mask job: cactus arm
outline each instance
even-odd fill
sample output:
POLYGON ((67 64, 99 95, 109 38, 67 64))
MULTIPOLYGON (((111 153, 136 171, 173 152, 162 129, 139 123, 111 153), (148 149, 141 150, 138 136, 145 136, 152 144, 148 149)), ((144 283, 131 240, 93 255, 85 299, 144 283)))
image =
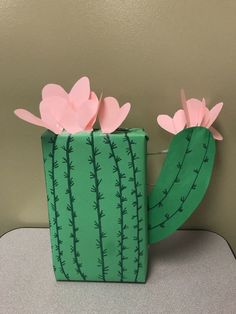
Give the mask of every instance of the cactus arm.
POLYGON ((160 174, 149 196, 149 208, 148 213, 149 225, 148 229, 149 235, 149 243, 155 243, 166 237, 172 233, 183 224, 198 206, 205 195, 211 176, 214 164, 215 150, 215 141, 208 129, 201 127, 195 127, 186 129, 175 136, 172 141, 165 161, 160 174))

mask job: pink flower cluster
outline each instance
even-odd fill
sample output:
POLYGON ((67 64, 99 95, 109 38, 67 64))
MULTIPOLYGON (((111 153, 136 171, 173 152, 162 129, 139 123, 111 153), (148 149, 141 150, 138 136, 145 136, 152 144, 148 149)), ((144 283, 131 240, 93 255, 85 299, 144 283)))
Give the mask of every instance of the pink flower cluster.
POLYGON ((172 119, 169 115, 158 115, 157 120, 158 124, 164 129, 169 132, 173 134, 177 134, 185 128, 200 126, 207 128, 212 132, 213 137, 217 140, 222 140, 223 138, 222 136, 212 125, 218 116, 223 106, 222 102, 217 104, 210 110, 207 108, 205 99, 199 100, 193 98, 186 100, 183 91, 182 94, 182 101, 183 109, 177 110, 172 119))
MULTIPOLYGON (((42 100, 40 103, 39 108, 41 119, 24 109, 19 109, 15 110, 15 114, 20 118, 32 124, 47 128, 57 134, 59 134, 65 131, 71 134, 77 133, 83 131, 92 131, 95 122, 98 117, 102 132, 105 133, 112 133, 121 125, 126 118, 130 110, 131 104, 127 103, 120 107, 118 101, 113 97, 107 97, 99 100, 96 94, 90 88, 90 83, 88 77, 81 77, 75 84, 68 94, 60 85, 54 84, 49 84, 44 87, 42 91, 42 100)), ((164 129, 173 134, 176 134, 186 128, 200 126, 208 128, 212 133, 214 138, 218 140, 223 140, 222 136, 212 125, 218 116, 224 103, 218 103, 210 110, 208 109, 204 97, 202 101, 193 98, 186 100, 183 91, 181 92, 183 109, 177 110, 172 119, 169 115, 158 115, 157 120, 158 124, 164 129)))
POLYGON ((83 131, 92 131, 98 115, 102 133, 112 133, 120 126, 127 116, 130 110, 131 105, 127 103, 120 107, 118 101, 112 97, 107 97, 102 100, 99 100, 95 93, 90 88, 90 83, 88 77, 83 77, 77 81, 68 94, 60 85, 54 84, 49 84, 44 87, 42 91, 42 100, 40 103, 39 108, 41 119, 24 109, 16 109, 15 114, 20 118, 32 124, 47 128, 57 134, 59 134, 65 131, 71 134, 77 133, 83 131))

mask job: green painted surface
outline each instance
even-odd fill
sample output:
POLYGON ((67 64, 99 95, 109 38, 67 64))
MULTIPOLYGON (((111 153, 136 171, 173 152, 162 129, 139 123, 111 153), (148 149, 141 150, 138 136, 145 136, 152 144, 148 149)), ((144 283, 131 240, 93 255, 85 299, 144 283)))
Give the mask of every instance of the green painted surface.
POLYGON ((100 281, 139 282, 145 282, 147 273, 147 258, 148 244, 146 199, 146 149, 147 135, 140 129, 130 129, 107 135, 103 134, 99 131, 81 133, 74 135, 62 134, 58 136, 47 130, 42 137, 42 142, 45 170, 49 215, 52 252, 54 272, 57 280, 100 281))
POLYGON ((160 174, 149 196, 148 215, 149 225, 148 229, 149 235, 149 243, 155 243, 168 236, 181 226, 199 205, 205 194, 210 180, 213 168, 215 156, 215 141, 208 129, 200 127, 188 128, 177 134, 173 139, 170 145, 168 153, 160 174))

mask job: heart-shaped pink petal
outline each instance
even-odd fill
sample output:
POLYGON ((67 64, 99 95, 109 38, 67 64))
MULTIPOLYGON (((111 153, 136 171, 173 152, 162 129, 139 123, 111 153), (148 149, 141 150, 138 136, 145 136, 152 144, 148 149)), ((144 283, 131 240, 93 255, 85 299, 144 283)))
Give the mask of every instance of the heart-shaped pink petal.
POLYGON ((90 100, 93 100, 97 105, 97 111, 93 118, 91 120, 88 124, 85 129, 85 131, 89 131, 88 132, 93 130, 93 127, 96 121, 99 108, 100 101, 95 93, 96 92, 91 91, 90 96, 90 100))
POLYGON ((90 83, 88 78, 86 77, 82 77, 82 78, 78 80, 72 88, 69 94, 70 101, 71 101, 73 105, 75 110, 77 110, 79 106, 90 98, 90 83))
POLYGON ((130 103, 127 103, 120 107, 118 101, 113 97, 106 97, 101 104, 99 112, 99 120, 102 132, 105 133, 111 133, 115 131, 123 122, 126 118, 129 112, 131 107, 130 103))
POLYGON ((199 124, 200 126, 203 121, 206 113, 206 107, 207 109, 206 102, 205 98, 203 98, 202 101, 202 107, 200 111, 200 116, 199 118, 200 122, 199 120, 200 124, 199 124))
POLYGON ((13 112, 17 115, 16 116, 25 121, 32 124, 43 127, 47 127, 45 123, 39 118, 30 112, 24 109, 17 109, 13 112))
POLYGON ((210 119, 210 112, 208 108, 206 106, 204 109, 204 113, 203 118, 201 124, 201 126, 206 127, 207 127, 207 125, 210 119))
POLYGON ((174 134, 178 133, 176 132, 173 120, 174 119, 170 117, 170 116, 162 114, 163 115, 158 115, 157 119, 157 123, 158 123, 160 127, 169 132, 173 134, 174 134))
POLYGON ((59 97, 52 97, 41 101, 40 105, 39 107, 41 116, 43 121, 47 121, 47 120, 52 118, 55 121, 60 123, 60 121, 62 118, 69 105, 67 100, 59 97))
POLYGON ((78 132, 85 131, 91 131, 92 129, 92 122, 90 121, 95 121, 98 110, 98 102, 91 100, 89 100, 80 105, 80 106, 75 112, 75 110, 71 108, 67 109, 65 114, 64 115, 61 123, 62 125, 66 130, 68 132, 73 134, 78 132))
POLYGON ((181 109, 177 111, 174 115, 173 120, 174 128, 176 132, 177 133, 183 130, 186 125, 186 118, 185 113, 183 109, 181 109))
POLYGON ((187 100, 186 105, 187 103, 187 108, 189 119, 189 127, 198 126, 200 126, 202 122, 204 115, 205 111, 204 107, 205 108, 204 104, 200 100, 192 98, 192 99, 187 100))
POLYGON ((47 84, 42 90, 42 98, 43 100, 47 98, 54 97, 61 97, 67 99, 68 99, 68 95, 64 89, 59 85, 55 84, 47 84))
POLYGON ((213 137, 217 140, 223 140, 223 137, 215 128, 211 127, 209 129, 212 133, 213 137))
POLYGON ((91 91, 89 99, 92 100, 99 102, 97 101, 99 101, 97 96, 95 92, 91 91))
POLYGON ((63 129, 62 122, 64 115, 67 110, 69 106, 68 101, 65 99, 58 97, 51 97, 45 99, 41 101, 40 106, 40 113, 43 121, 52 128, 58 129, 59 134, 63 129))
POLYGON ((61 122, 61 123, 63 127, 68 133, 73 134, 77 133, 82 131, 82 129, 78 124, 77 114, 76 113, 73 108, 68 108, 65 113, 61 122))
POLYGON ((223 104, 222 102, 217 104, 210 110, 210 119, 207 125, 208 128, 212 125, 218 116, 221 110, 222 110, 223 104))

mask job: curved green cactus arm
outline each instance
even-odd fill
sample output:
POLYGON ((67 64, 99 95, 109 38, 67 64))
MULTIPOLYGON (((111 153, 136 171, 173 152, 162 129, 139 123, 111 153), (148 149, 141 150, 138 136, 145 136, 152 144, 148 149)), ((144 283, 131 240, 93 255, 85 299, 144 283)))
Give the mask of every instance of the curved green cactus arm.
POLYGON ((215 152, 215 141, 212 136, 211 132, 207 129, 202 127, 194 127, 183 130, 174 137, 170 145, 168 153, 160 174, 149 196, 148 203, 148 218, 149 224, 148 228, 149 236, 149 243, 153 243, 157 242, 173 233, 177 229, 184 223, 198 206, 202 200, 205 194, 209 184, 214 164, 215 152))

